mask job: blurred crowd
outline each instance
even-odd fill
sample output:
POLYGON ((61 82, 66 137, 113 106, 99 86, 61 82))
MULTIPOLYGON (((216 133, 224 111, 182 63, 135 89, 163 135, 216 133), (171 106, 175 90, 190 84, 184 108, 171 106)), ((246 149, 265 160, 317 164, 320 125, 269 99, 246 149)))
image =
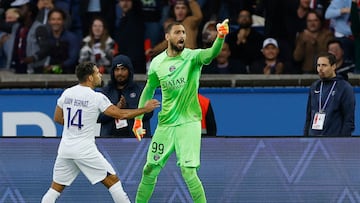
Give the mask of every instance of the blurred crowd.
POLYGON ((120 54, 128 56, 133 64, 135 73, 145 74, 150 60, 168 46, 164 38, 164 28, 173 21, 182 22, 187 32, 186 47, 192 49, 209 47, 217 35, 216 24, 227 18, 230 20, 230 32, 219 56, 203 68, 203 74, 316 74, 315 59, 320 52, 327 51, 336 55, 338 71, 344 74, 360 72, 360 43, 360 23, 358 10, 359 0, 167 0, 0 0, 0 70, 10 71, 16 73, 34 74, 38 73, 65 74, 73 73, 77 64, 84 61, 91 61, 97 64, 102 73, 109 73, 113 57, 120 54))

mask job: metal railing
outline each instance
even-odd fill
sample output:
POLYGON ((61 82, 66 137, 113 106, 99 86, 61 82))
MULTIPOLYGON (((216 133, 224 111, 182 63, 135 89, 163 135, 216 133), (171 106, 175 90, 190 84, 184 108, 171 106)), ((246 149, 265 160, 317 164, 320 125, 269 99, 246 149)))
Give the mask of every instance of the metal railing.
MULTIPOLYGON (((249 87, 294 86, 307 87, 319 77, 315 74, 305 74, 283 75, 263 75, 241 74, 202 74, 200 81, 200 87, 249 87)), ((65 88, 77 83, 77 77, 73 74, 16 74, 0 71, 0 88, 4 89, 5 88, 65 88)), ((349 74, 349 82, 354 86, 360 86, 360 74, 349 74)), ((146 82, 147 75, 143 74, 134 74, 134 80, 138 82, 146 82)), ((110 80, 110 76, 106 73, 103 77, 104 85, 110 80)))

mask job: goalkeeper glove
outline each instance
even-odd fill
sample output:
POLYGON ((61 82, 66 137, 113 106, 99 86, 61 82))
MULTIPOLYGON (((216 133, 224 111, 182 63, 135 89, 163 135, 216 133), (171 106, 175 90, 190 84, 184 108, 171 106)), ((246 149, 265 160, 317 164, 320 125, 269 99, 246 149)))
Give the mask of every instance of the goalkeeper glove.
POLYGON ((143 128, 143 124, 141 119, 135 119, 134 122, 133 129, 132 129, 135 136, 138 140, 138 141, 142 141, 141 140, 146 132, 145 128, 144 130, 143 128))
POLYGON ((229 32, 229 28, 228 24, 229 20, 227 19, 226 19, 220 24, 219 22, 216 27, 218 32, 218 37, 220 38, 224 38, 229 32))

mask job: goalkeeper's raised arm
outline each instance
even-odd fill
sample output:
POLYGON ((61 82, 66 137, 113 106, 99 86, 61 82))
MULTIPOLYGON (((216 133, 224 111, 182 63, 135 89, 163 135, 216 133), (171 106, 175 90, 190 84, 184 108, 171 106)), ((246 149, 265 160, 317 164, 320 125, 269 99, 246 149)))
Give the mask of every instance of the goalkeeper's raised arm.
POLYGON ((218 31, 217 37, 211 47, 206 49, 202 49, 200 52, 200 59, 203 64, 209 64, 220 52, 225 39, 225 37, 229 32, 229 28, 228 24, 229 20, 227 19, 225 19, 222 23, 218 23, 216 27, 217 27, 217 33, 218 31))

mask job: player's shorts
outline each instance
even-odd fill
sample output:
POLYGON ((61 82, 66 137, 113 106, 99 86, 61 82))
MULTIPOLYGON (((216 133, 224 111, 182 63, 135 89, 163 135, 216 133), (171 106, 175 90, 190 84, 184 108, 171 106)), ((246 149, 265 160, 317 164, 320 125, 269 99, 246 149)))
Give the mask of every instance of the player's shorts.
POLYGON ((180 125, 176 126, 158 126, 154 133, 153 137, 150 144, 147 155, 147 162, 158 165, 164 167, 167 161, 171 154, 175 151, 177 159, 177 166, 192 167, 198 168, 200 165, 200 158, 201 136, 201 121, 197 122, 193 122, 180 125))
POLYGON ((64 185, 68 186, 72 183, 79 173, 81 171, 87 178, 91 183, 91 184, 95 184, 105 179, 108 173, 112 174, 116 174, 113 168, 110 163, 106 160, 100 152, 97 152, 94 157, 78 159, 73 159, 57 157, 54 165, 53 174, 53 178, 54 182, 64 185))

